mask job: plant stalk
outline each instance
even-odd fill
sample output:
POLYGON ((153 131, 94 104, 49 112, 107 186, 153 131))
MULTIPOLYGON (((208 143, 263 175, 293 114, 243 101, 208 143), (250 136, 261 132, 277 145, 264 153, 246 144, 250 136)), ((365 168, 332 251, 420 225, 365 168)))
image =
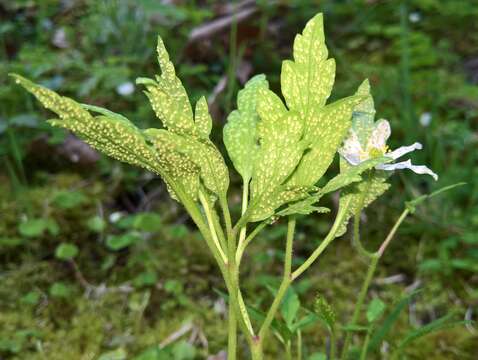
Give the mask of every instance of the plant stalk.
MULTIPOLYGON (((361 288, 355 307, 350 325, 352 326, 356 325, 363 305, 372 279, 376 269, 380 257, 375 254, 371 258, 368 267, 366 276, 361 288)), ((347 353, 352 337, 352 331, 347 332, 342 351, 341 359, 344 360, 346 359, 347 353)))
MULTIPOLYGON (((239 266, 242 255, 242 251, 243 252, 245 247, 244 243, 246 239, 247 229, 247 225, 244 225, 240 230, 238 243, 236 255, 236 261, 238 265, 239 266)), ((249 188, 248 184, 245 180, 243 183, 242 206, 241 212, 241 216, 243 216, 247 209, 248 203, 249 188)))
MULTIPOLYGON (((399 227, 408 215, 409 213, 409 209, 405 209, 398 219, 381 245, 378 251, 374 253, 370 253, 363 248, 364 252, 370 260, 366 276, 361 288, 357 302, 352 316, 351 325, 356 325, 362 308, 372 279, 380 259, 393 238, 399 227)), ((347 353, 352 337, 352 333, 348 332, 345 339, 341 357, 342 360, 346 360, 347 353)), ((354 227, 354 237, 358 240, 359 233, 358 232, 358 220, 356 217, 354 227)), ((360 209, 359 211, 356 213, 360 213, 360 209)))
POLYGON ((259 331, 259 341, 263 341, 267 334, 269 330, 270 325, 274 318, 282 300, 286 292, 292 281, 291 274, 292 259, 293 239, 295 230, 296 220, 294 217, 289 217, 286 245, 285 260, 284 265, 283 278, 278 291, 274 300, 259 331))
POLYGON ((331 229, 324 240, 320 244, 317 248, 306 260, 299 268, 294 271, 291 275, 293 281, 309 268, 327 247, 335 238, 336 234, 343 222, 346 215, 351 202, 351 197, 339 210, 337 216, 331 229))

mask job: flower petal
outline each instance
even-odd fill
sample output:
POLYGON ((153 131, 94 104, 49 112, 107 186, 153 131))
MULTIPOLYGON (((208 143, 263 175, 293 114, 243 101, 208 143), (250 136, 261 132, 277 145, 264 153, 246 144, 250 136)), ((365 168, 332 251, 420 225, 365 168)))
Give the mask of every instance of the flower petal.
POLYGON ((367 152, 373 149, 385 149, 386 143, 391 134, 391 130, 389 122, 385 119, 381 119, 375 124, 375 128, 373 129, 370 137, 367 144, 367 152))
POLYGON ((396 159, 406 154, 416 150, 421 150, 423 147, 421 143, 417 142, 413 144, 408 146, 403 146, 396 149, 395 150, 385 154, 386 156, 390 157, 395 160, 396 159))
POLYGON ((376 167, 377 169, 390 171, 394 170, 403 169, 409 169, 418 174, 427 174, 431 176, 436 180, 438 180, 438 175, 426 166, 422 165, 413 165, 410 160, 406 160, 408 161, 399 162, 394 164, 383 164, 376 167))
POLYGON ((357 135, 355 131, 351 130, 349 137, 345 140, 343 145, 339 152, 349 163, 353 165, 357 165, 361 162, 360 159, 360 155, 363 151, 357 135))

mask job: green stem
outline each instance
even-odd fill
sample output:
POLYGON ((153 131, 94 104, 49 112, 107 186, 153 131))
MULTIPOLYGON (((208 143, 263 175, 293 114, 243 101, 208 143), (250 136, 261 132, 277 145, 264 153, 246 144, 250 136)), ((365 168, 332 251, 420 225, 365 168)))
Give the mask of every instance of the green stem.
POLYGON ((286 360, 292 360, 291 343, 290 339, 289 341, 287 341, 285 346, 286 354, 286 360))
POLYGON ((289 217, 286 245, 285 260, 284 265, 283 278, 278 291, 274 300, 259 331, 259 340, 262 342, 266 335, 279 307, 282 300, 288 288, 292 281, 291 275, 292 257, 293 240, 296 222, 295 217, 289 217))
POLYGON ((333 327, 330 331, 330 354, 329 358, 332 360, 334 360, 336 355, 336 332, 334 328, 333 327))
POLYGON ((294 280, 298 277, 311 266, 314 262, 335 238, 337 232, 341 226, 347 213, 351 201, 350 197, 347 202, 340 208, 336 218, 333 225, 331 229, 324 240, 320 244, 317 248, 301 266, 292 273, 292 280, 294 280))
MULTIPOLYGON (((228 245, 227 250, 227 271, 230 284, 229 297, 230 295, 230 305, 235 312, 235 317, 231 318, 230 321, 237 321, 239 318, 239 323, 249 343, 252 344, 252 337, 254 336, 254 332, 252 326, 240 289, 239 280, 239 274, 238 267, 236 263, 236 253, 237 249, 236 236, 232 230, 232 223, 226 196, 225 195, 219 197, 220 204, 223 211, 224 220, 226 227, 227 241, 228 245)), ((230 326, 231 332, 235 329, 231 323, 230 326)), ((230 337, 235 336, 230 333, 230 337)))
POLYGON ((233 249, 235 250, 236 245, 235 240, 235 236, 233 236, 232 229, 232 225, 230 213, 226 195, 224 195, 219 197, 220 206, 221 206, 223 213, 224 220, 226 227, 226 232, 228 244, 228 252, 229 252, 233 249))
POLYGON ((214 226, 216 233, 219 239, 219 241, 223 250, 226 250, 228 245, 227 246, 227 241, 222 227, 220 223, 219 217, 216 211, 212 208, 213 210, 211 215, 212 215, 213 226, 214 226))
POLYGON ((237 323, 236 314, 234 308, 230 305, 229 304, 228 315, 228 344, 227 359, 236 360, 237 346, 237 323))
POLYGON ((399 227, 408 215, 409 213, 409 209, 405 209, 400 216, 397 221, 392 228, 384 241, 377 252, 377 256, 381 257, 390 243, 399 227))
POLYGON ((235 360, 237 355, 237 317, 240 310, 238 298, 238 291, 239 287, 238 278, 234 256, 235 254, 235 240, 231 235, 231 219, 227 202, 226 196, 221 196, 219 199, 223 213, 224 221, 226 225, 227 243, 227 262, 228 274, 231 288, 229 292, 230 299, 228 315, 229 313, 228 326, 228 359, 232 359, 235 360))
MULTIPOLYGON (((359 294, 359 296, 352 316, 351 325, 356 325, 369 287, 379 261, 388 246, 396 233, 399 227, 408 215, 410 210, 405 209, 398 219, 381 245, 378 251, 374 253, 370 253, 364 249, 367 256, 370 260, 366 276, 359 294)), ((341 357, 341 359, 346 359, 347 353, 352 337, 352 333, 348 332, 345 339, 341 357)), ((354 225, 354 236, 358 236, 356 230, 354 225)))
POLYGON ((302 360, 302 334, 300 330, 298 330, 297 337, 297 360, 302 360))
POLYGON ((214 226, 214 223, 212 211, 207 200, 202 192, 200 190, 199 195, 199 199, 204 210, 209 228, 209 231, 212 237, 215 246, 220 254, 221 258, 224 263, 228 263, 227 258, 222 248, 214 226))
POLYGON ((360 360, 366 360, 367 350, 368 352, 368 347, 373 328, 371 325, 369 329, 367 332, 367 334, 362 348, 360 356, 360 360))
MULTIPOLYGON (((375 254, 371 257, 370 261, 365 279, 362 285, 354 311, 350 325, 352 326, 356 325, 369 288, 372 279, 376 269, 379 259, 379 255, 375 254)), ((352 337, 352 332, 347 332, 347 333, 342 351, 341 359, 346 359, 348 348, 350 344, 352 337)))
POLYGON ((187 211, 198 228, 201 234, 205 240, 208 247, 216 260, 217 263, 226 282, 226 286, 228 284, 227 270, 221 254, 216 245, 210 230, 211 227, 206 224, 199 208, 195 202, 178 186, 172 186, 176 184, 167 177, 165 178, 173 188, 174 191, 185 207, 187 211))
POLYGON ((254 229, 239 246, 236 253, 236 260, 239 266, 240 263, 242 259, 243 254, 245 250, 245 249, 249 244, 262 230, 266 225, 267 227, 267 222, 264 221, 255 227, 254 229))
POLYGON ((360 236, 360 222, 362 211, 364 205, 365 197, 369 190, 371 182, 367 179, 366 187, 360 196, 358 209, 355 213, 354 216, 353 239, 353 243, 356 249, 358 250, 359 254, 366 258, 370 258, 373 254, 365 249, 361 241, 360 236))
POLYGON ((252 360, 263 360, 263 350, 262 341, 260 341, 260 339, 256 337, 257 338, 254 338, 251 348, 251 356, 252 360))
MULTIPOLYGON (((245 225, 240 229, 238 245, 238 249, 236 253, 236 261, 238 265, 239 266, 242 254, 245 248, 244 243, 246 239, 247 227, 247 225, 245 225), (242 248, 242 253, 241 251, 242 248)), ((248 197, 249 189, 248 182, 244 181, 243 186, 242 202, 241 217, 246 212, 248 204, 248 197)))

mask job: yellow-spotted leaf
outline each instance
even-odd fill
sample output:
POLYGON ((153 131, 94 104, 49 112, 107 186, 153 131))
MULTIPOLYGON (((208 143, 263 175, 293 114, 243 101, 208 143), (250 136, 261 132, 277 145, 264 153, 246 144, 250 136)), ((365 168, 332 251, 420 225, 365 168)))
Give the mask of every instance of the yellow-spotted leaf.
POLYGON ((386 181, 388 175, 383 171, 370 170, 369 176, 365 177, 363 181, 353 184, 344 190, 342 192, 340 198, 340 205, 348 203, 350 201, 347 213, 339 229, 336 234, 337 237, 343 235, 346 231, 346 227, 350 218, 358 211, 367 207, 385 192, 391 186, 386 181))
POLYGON ((356 105, 353 111, 353 115, 352 128, 355 131, 362 146, 365 148, 367 144, 367 142, 374 127, 374 120, 376 111, 375 111, 373 98, 370 92, 370 85, 368 80, 365 80, 359 87, 356 93, 356 95, 364 97, 360 103, 356 105))
MULTIPOLYGON (((181 158, 187 158, 189 164, 194 164, 199 170, 200 178, 208 190, 217 195, 225 195, 229 184, 228 171, 221 154, 209 139, 212 126, 212 120, 208 110, 206 98, 202 96, 196 104, 194 115, 186 92, 179 78, 176 76, 174 66, 171 61, 162 40, 158 37, 158 59, 161 69, 161 75, 154 80, 145 78, 138 79, 137 83, 143 84, 146 88, 146 93, 156 114, 161 120, 167 131, 154 132, 158 144, 164 142, 170 145, 174 152, 181 155, 181 158)), ((189 184, 194 181, 193 191, 197 190, 196 178, 192 177, 188 180, 189 184)))
MULTIPOLYGON (((377 166, 391 161, 394 159, 384 156, 380 156, 362 162, 355 166, 350 165, 345 159, 341 158, 340 163, 340 174, 335 178, 350 177, 346 174, 353 174, 361 171, 362 181, 353 184, 342 191, 340 199, 341 204, 349 203, 348 210, 341 227, 337 234, 338 237, 345 232, 348 221, 358 211, 360 211, 368 206, 385 192, 391 186, 386 181, 389 175, 387 172, 374 169, 377 166)), ((361 144, 364 148, 374 127, 374 121, 375 111, 373 99, 371 95, 369 82, 366 80, 361 84, 356 93, 356 95, 361 97, 362 101, 356 105, 353 111, 352 124, 352 128, 357 135, 361 144)))
POLYGON ((274 215, 275 211, 283 205, 292 202, 296 202, 309 196, 311 189, 307 187, 302 187, 288 188, 283 186, 276 189, 272 192, 267 192, 267 197, 259 198, 257 204, 254 204, 250 217, 250 221, 262 221, 274 215))
POLYGON ((253 170, 259 147, 258 141, 257 126, 259 119, 257 108, 258 93, 260 89, 268 89, 268 83, 264 75, 257 75, 248 81, 243 89, 238 92, 238 109, 233 111, 228 117, 227 123, 224 127, 223 134, 223 139, 230 158, 239 174, 243 177, 243 183, 247 185, 252 176, 253 170))
POLYGON ((170 183, 172 181, 177 185, 182 186, 183 192, 190 196, 193 200, 197 200, 199 188, 199 175, 200 169, 185 155, 177 151, 178 144, 173 141, 168 131, 157 129, 148 129, 143 132, 148 140, 156 149, 158 156, 158 161, 167 172, 168 178, 164 179, 168 187, 168 190, 174 199, 179 200, 170 183))
POLYGON ((212 119, 209 113, 208 105, 205 97, 203 96, 196 102, 195 113, 195 120, 196 130, 200 138, 204 139, 208 139, 212 128, 212 119))
POLYGON ((323 106, 330 95, 333 85, 335 77, 335 63, 334 59, 327 59, 328 55, 328 51, 326 46, 323 25, 323 14, 318 14, 307 23, 302 34, 298 34, 295 39, 293 49, 293 53, 294 61, 287 60, 283 62, 281 77, 281 84, 282 92, 289 108, 298 110, 302 118, 307 119, 311 109, 323 106))
MULTIPOLYGON (((252 199, 255 204, 263 203, 264 208, 270 208, 264 203, 278 204, 280 199, 288 200, 288 196, 278 196, 281 187, 294 170, 299 162, 306 147, 306 143, 302 139, 303 125, 297 112, 288 111, 278 96, 268 89, 261 88, 258 93, 258 112, 261 119, 257 127, 260 146, 255 161, 251 185, 252 199)), ((295 188, 291 185, 289 189, 295 188)))
POLYGON ((225 196, 229 185, 229 178, 228 171, 222 156, 217 149, 208 139, 206 142, 190 136, 183 136, 164 130, 154 130, 156 137, 161 141, 170 145, 172 149, 193 164, 199 169, 200 177, 207 189, 216 195, 225 196))
POLYGON ((162 39, 158 36, 157 54, 158 52, 158 60, 161 70, 161 75, 156 76, 156 81, 150 79, 140 78, 136 82, 145 85, 146 89, 146 93, 157 116, 162 122, 167 129, 175 133, 193 135, 198 133, 194 122, 192 109, 186 92, 180 80, 176 75, 174 66, 170 59, 162 39))
POLYGON ((157 155, 154 149, 147 144, 142 134, 130 121, 121 115, 110 112, 102 112, 107 115, 94 116, 82 105, 69 98, 61 96, 51 90, 36 84, 18 75, 13 75, 17 82, 36 97, 45 107, 58 115, 60 119, 55 119, 48 121, 54 126, 66 128, 74 133, 94 148, 118 160, 142 167, 159 174, 163 169, 156 163, 157 155))
POLYGON ((351 125, 351 118, 354 107, 360 102, 362 98, 357 96, 352 96, 333 103, 322 108, 313 110, 313 115, 306 124, 306 129, 304 133, 304 140, 311 144, 310 149, 305 153, 296 170, 289 180, 289 184, 295 186, 309 186, 313 185, 321 178, 332 162, 339 147, 346 136, 351 125))

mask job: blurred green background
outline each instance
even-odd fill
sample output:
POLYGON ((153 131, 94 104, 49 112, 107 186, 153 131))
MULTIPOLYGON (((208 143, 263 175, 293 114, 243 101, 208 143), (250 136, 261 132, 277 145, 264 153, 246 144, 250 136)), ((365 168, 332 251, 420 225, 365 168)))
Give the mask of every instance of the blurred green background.
MULTIPOLYGON (((214 138, 221 144, 221 130, 228 112, 235 108, 235 95, 249 77, 265 72, 274 90, 278 90, 281 61, 290 57, 292 40, 313 14, 324 11, 327 47, 338 63, 334 98, 352 94, 364 78, 370 78, 378 115, 392 122, 391 148, 420 141, 425 149, 413 155, 413 162, 427 164, 441 177, 437 183, 405 171, 395 174, 392 188, 365 213, 363 235, 365 243, 372 250, 381 242, 403 208, 404 201, 463 180, 468 184, 427 202, 401 228, 379 268, 371 293, 383 299, 390 307, 401 296, 417 288, 423 289, 403 314, 387 340, 388 347, 408 331, 451 312, 472 321, 478 318, 478 2, 473 0, 413 0, 403 1, 357 0, 291 1, 123 0, 0 0, 0 359, 205 359, 223 359, 226 345, 224 302, 220 275, 184 211, 168 195, 163 183, 151 174, 105 158, 71 135, 45 124, 50 115, 6 76, 10 72, 19 73, 81 102, 103 106, 127 116, 140 127, 160 126, 134 79, 160 72, 155 59, 156 36, 161 34, 192 101, 206 94, 214 120, 214 138)), ((350 234, 336 241, 322 258, 295 287, 304 313, 311 309, 318 293, 336 308, 340 321, 348 321, 366 266, 350 245, 350 234)), ((285 226, 279 222, 257 239, 248 250, 241 275, 246 297, 257 307, 266 308, 272 299, 269 289, 279 283, 285 226)), ((406 359, 477 359, 478 330, 470 325, 440 331, 420 340, 406 350, 406 359)), ((329 218, 318 215, 300 219, 294 254, 298 264, 315 248, 331 223, 329 218)), ((316 322, 303 331, 305 360, 326 344, 326 331, 316 322)), ((239 178, 233 173, 229 199, 237 205, 232 214, 239 214, 239 178)), ((273 339, 269 345, 270 359, 281 359, 279 344, 273 339)), ((387 345, 369 357, 388 359, 387 345)), ((336 199, 330 199, 330 206, 336 207, 336 199)))

